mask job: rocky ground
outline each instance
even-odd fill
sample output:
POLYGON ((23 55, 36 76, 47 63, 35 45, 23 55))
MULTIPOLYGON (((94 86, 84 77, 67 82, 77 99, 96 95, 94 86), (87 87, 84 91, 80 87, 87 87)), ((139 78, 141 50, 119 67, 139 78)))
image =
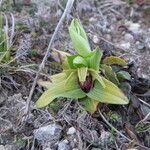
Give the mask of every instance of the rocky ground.
MULTIPOLYGON (((7 16, 10 12, 14 15, 16 24, 14 42, 11 53, 12 57, 15 61, 4 67, 0 68, 1 77, 0 82, 0 150, 77 150, 126 150, 128 149, 143 150, 147 149, 134 145, 135 141, 140 144, 150 148, 150 17, 150 4, 149 0, 89 0, 78 0, 74 6, 70 15, 69 14, 58 33, 56 38, 53 44, 53 48, 73 52, 68 33, 68 27, 70 20, 73 16, 78 16, 88 34, 91 47, 99 46, 103 50, 105 55, 114 54, 120 56, 126 59, 129 65, 129 69, 132 79, 126 86, 128 87, 127 92, 131 102, 128 106, 116 106, 103 104, 99 106, 101 112, 97 112, 92 115, 82 110, 80 102, 72 100, 68 100, 61 98, 55 103, 50 106, 43 109, 38 109, 33 105, 43 91, 41 87, 37 85, 34 94, 31 104, 31 108, 28 119, 23 123, 24 118, 23 113, 26 107, 26 101, 30 91, 36 73, 44 55, 50 39, 65 8, 66 0, 31 0, 31 3, 21 1, 14 3, 10 0, 2 2, 2 10, 7 16), (108 125, 101 115, 102 112, 106 119, 110 122, 113 127, 117 128, 120 133, 122 133, 133 141, 130 142, 112 129, 108 125)), ((53 57, 49 54, 49 57, 45 67, 40 77, 41 79, 45 75, 53 74, 61 70, 56 64, 52 63, 53 57)))

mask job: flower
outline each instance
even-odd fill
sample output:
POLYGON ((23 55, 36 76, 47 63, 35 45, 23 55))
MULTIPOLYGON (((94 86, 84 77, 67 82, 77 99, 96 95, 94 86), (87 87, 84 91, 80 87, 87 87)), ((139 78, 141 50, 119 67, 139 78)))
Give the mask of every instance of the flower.
MULTIPOLYGON (((77 19, 73 19, 69 28, 69 32, 73 43, 74 49, 76 50, 77 54, 73 55, 56 50, 55 52, 59 53, 60 58, 62 55, 63 59, 63 70, 61 73, 53 75, 50 78, 51 82, 47 81, 39 81, 39 84, 47 88, 47 89, 41 96, 36 103, 37 108, 38 107, 44 107, 52 102, 55 98, 62 97, 70 98, 75 99, 80 99, 83 103, 86 110, 92 112, 92 113, 96 111, 97 106, 99 102, 105 103, 116 104, 128 104, 129 100, 128 99, 123 93, 115 84, 108 80, 100 74, 100 64, 102 56, 102 52, 99 48, 95 48, 92 52, 89 46, 86 34, 84 30, 81 26, 77 19)), ((108 59, 107 61, 105 60, 108 64, 108 59)), ((117 57, 116 60, 118 60, 117 57)))

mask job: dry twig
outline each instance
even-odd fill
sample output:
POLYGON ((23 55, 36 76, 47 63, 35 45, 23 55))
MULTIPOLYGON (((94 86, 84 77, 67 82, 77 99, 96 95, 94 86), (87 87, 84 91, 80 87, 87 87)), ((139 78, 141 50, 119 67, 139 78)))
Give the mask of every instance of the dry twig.
POLYGON ((47 60, 48 55, 50 50, 51 50, 52 44, 53 43, 57 33, 58 33, 59 30, 67 14, 69 14, 69 13, 72 8, 74 1, 75 0, 68 0, 67 5, 66 3, 66 7, 63 14, 58 23, 53 34, 48 46, 47 50, 43 59, 40 65, 37 73, 31 88, 29 96, 27 100, 26 108, 24 114, 24 120, 26 120, 28 116, 30 109, 29 110, 30 106, 30 102, 33 95, 34 90, 37 83, 37 81, 41 71, 44 67, 45 63, 47 60))

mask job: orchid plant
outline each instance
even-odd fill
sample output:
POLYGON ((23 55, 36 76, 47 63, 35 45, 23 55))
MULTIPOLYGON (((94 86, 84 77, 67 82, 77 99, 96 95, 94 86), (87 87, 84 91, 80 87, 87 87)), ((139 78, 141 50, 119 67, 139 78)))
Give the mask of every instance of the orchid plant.
POLYGON ((93 50, 91 50, 86 33, 81 25, 77 19, 73 19, 69 27, 69 32, 72 42, 73 46, 77 53, 73 55, 66 52, 55 50, 54 52, 59 54, 62 61, 62 66, 63 70, 61 73, 50 76, 50 81, 39 81, 39 84, 47 88, 47 89, 41 96, 36 103, 36 106, 39 108, 44 107, 51 103, 55 98, 62 97, 81 100, 85 109, 86 110, 92 113, 95 112, 99 103, 120 104, 128 104, 129 100, 118 87, 119 82, 115 73, 114 75, 110 65, 115 64, 126 66, 126 62, 122 59, 115 56, 108 57, 102 61, 101 59, 103 54, 101 50, 98 47, 93 50), (109 80, 114 77, 114 83, 109 80))

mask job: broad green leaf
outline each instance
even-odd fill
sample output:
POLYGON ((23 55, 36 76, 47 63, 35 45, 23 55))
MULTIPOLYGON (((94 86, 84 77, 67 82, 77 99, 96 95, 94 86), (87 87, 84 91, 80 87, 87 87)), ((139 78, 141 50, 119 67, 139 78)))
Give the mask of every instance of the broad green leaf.
POLYGON ((48 89, 49 87, 50 89, 53 85, 54 84, 61 82, 67 79, 68 75, 66 72, 61 72, 63 73, 56 74, 49 77, 50 81, 46 81, 40 80, 39 79, 38 84, 48 89))
POLYGON ((39 108, 47 106, 48 104, 52 102, 55 98, 62 97, 77 99, 78 98, 82 98, 86 96, 84 92, 80 89, 77 81, 77 76, 75 75, 71 77, 68 84, 66 84, 66 80, 63 81, 58 83, 54 83, 48 90, 43 93, 36 103, 36 106, 39 108))
POLYGON ((106 86, 102 78, 99 74, 100 73, 94 70, 90 70, 92 69, 89 70, 92 75, 94 81, 96 78, 103 87, 104 89, 106 86))
POLYGON ((88 68, 86 67, 81 67, 83 68, 79 68, 77 69, 79 81, 81 82, 85 82, 86 80, 86 79, 88 72, 88 68))
POLYGON ((84 67, 88 66, 86 61, 83 57, 79 56, 76 56, 73 60, 73 65, 78 68, 79 67, 84 67))
POLYGON ((96 100, 100 102, 114 104, 128 104, 129 100, 128 99, 116 85, 104 78, 103 79, 103 80, 106 86, 104 89, 101 84, 97 81, 95 81, 94 87, 91 89, 89 93, 87 93, 87 96, 92 99, 96 100))
POLYGON ((99 69, 99 67, 102 55, 103 55, 102 51, 97 47, 94 51, 92 51, 90 56, 86 58, 86 59, 88 63, 88 67, 98 71, 99 69))
POLYGON ((124 59, 121 58, 116 56, 108 56, 110 57, 106 57, 103 61, 104 64, 109 65, 116 65, 114 64, 122 66, 127 66, 127 64, 124 59))
POLYGON ((125 80, 123 79, 127 80, 131 80, 131 76, 128 72, 124 71, 118 71, 120 72, 116 72, 118 73, 116 74, 118 79, 121 80, 125 80))
POLYGON ((102 70, 106 78, 115 84, 118 85, 120 84, 118 79, 117 78, 115 71, 114 73, 111 67, 104 64, 102 66, 101 64, 102 70))
POLYGON ((84 57, 87 57, 90 53, 91 52, 89 44, 87 38, 86 34, 84 30, 80 24, 77 20, 78 19, 73 19, 69 27, 69 32, 73 45, 74 49, 76 50, 78 54, 84 57))
POLYGON ((95 101, 95 100, 88 98, 90 97, 86 97, 82 99, 83 105, 86 111, 91 112, 89 113, 94 113, 97 109, 97 107, 99 103, 99 101, 95 101))

